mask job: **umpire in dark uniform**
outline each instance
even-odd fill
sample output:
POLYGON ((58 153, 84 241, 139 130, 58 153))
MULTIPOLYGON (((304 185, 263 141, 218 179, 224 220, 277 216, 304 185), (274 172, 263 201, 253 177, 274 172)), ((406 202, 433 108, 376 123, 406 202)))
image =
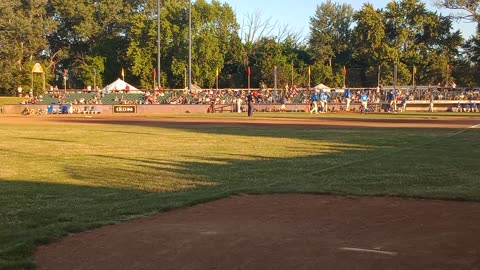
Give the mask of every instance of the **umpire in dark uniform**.
POLYGON ((250 92, 247 96, 248 113, 249 118, 250 117, 253 116, 253 106, 254 98, 252 94, 252 92, 250 92))

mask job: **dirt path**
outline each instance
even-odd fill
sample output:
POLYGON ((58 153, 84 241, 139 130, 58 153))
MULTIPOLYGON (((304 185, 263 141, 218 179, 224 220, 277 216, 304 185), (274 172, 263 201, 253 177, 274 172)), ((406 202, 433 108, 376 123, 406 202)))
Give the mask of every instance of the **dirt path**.
POLYGON ((370 128, 372 127, 383 128, 468 128, 480 124, 480 117, 433 117, 430 119, 408 119, 400 118, 392 119, 352 118, 346 113, 344 118, 329 118, 320 116, 313 118, 303 118, 300 113, 298 118, 272 118, 257 116, 251 118, 245 117, 221 117, 217 118, 181 117, 176 118, 168 117, 143 115, 129 116, 93 115, 58 115, 36 116, 20 116, 18 115, 0 116, 0 123, 22 123, 26 124, 37 123, 63 124, 68 123, 91 124, 112 124, 133 125, 156 126, 200 126, 204 127, 213 126, 254 126, 263 127, 286 126, 311 127, 360 127, 370 128))
POLYGON ((449 269, 480 269, 480 203, 431 201, 391 198, 353 198, 307 195, 269 195, 265 196, 238 196, 157 215, 70 236, 58 242, 40 248, 34 257, 40 269, 203 269, 405 269, 449 269))

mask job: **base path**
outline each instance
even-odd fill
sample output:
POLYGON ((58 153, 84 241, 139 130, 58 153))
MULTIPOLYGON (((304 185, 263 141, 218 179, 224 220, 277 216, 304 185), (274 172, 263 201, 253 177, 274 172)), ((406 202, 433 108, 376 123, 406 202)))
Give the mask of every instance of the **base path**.
POLYGON ((189 269, 391 269, 449 269, 480 269, 480 202, 457 202, 388 198, 346 197, 307 195, 266 195, 262 196, 238 196, 160 214, 69 236, 57 242, 38 248, 34 257, 39 269, 189 269))

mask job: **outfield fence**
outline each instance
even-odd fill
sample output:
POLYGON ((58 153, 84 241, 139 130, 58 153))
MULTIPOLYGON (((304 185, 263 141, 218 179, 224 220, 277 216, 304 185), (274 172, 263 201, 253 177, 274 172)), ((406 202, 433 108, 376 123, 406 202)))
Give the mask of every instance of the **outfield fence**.
MULTIPOLYGON (((68 105, 64 104, 56 105, 23 104, 3 105, 0 109, 1 114, 27 114, 31 115, 64 114, 92 114, 115 115, 156 114, 179 113, 238 113, 238 108, 235 102, 230 104, 194 104, 184 104, 142 105, 129 104, 107 105, 68 105)), ((433 112, 440 112, 457 111, 459 101, 447 100, 438 100, 433 102, 433 112)), ((429 110, 430 106, 430 101, 415 100, 417 101, 408 101, 406 105, 406 111, 413 111, 424 112, 429 110)), ((258 112, 278 112, 282 111, 282 103, 270 103, 266 104, 254 103, 254 110, 258 112)), ((292 112, 308 112, 310 109, 310 104, 306 103, 290 103, 285 105, 285 111, 292 112)), ((390 109, 389 104, 385 102, 379 103, 371 103, 369 106, 371 112, 386 112, 390 109)), ((346 103, 328 103, 329 113, 340 113, 345 112, 346 103)), ((360 112, 361 103, 352 103, 350 107, 350 112, 360 112)), ((241 103, 240 112, 246 112, 246 104, 241 103)), ((401 106, 397 106, 399 111, 401 106)))

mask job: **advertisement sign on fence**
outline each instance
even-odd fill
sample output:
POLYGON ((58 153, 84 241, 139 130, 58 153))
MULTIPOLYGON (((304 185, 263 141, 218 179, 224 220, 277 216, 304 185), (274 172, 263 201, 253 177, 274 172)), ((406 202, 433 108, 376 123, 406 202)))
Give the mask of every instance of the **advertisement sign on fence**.
POLYGON ((136 107, 135 105, 114 105, 113 108, 113 112, 116 113, 135 113, 137 112, 136 107))

